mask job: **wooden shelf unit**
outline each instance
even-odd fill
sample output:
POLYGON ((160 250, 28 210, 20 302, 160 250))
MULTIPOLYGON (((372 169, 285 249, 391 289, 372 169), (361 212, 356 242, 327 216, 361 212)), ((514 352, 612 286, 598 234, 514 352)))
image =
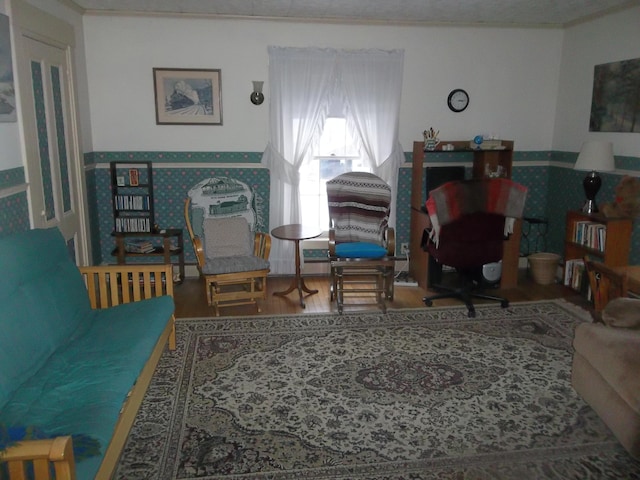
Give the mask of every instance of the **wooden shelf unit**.
POLYGON ((611 267, 624 266, 628 264, 631 243, 632 225, 632 220, 628 218, 608 218, 601 214, 588 214, 578 211, 568 211, 566 217, 565 245, 564 260, 580 259, 587 255, 596 259, 611 267), (603 224, 606 230, 604 247, 602 251, 574 241, 575 224, 582 221, 593 222, 603 224))
POLYGON ((115 161, 110 163, 111 188, 114 223, 114 232, 125 233, 144 232, 151 233, 154 229, 154 200, 152 162, 125 162, 115 161))
MULTIPOLYGON (((424 141, 414 141, 413 150, 411 204, 410 233, 410 240, 409 245, 410 257, 409 274, 417 282, 420 287, 427 289, 429 256, 421 247, 422 233, 424 229, 430 227, 430 220, 424 208, 423 194, 426 188, 424 176, 424 157, 434 153, 473 153, 473 178, 485 177, 484 173, 488 167, 493 173, 500 164, 507 178, 511 177, 512 169, 513 141, 502 140, 502 144, 505 148, 501 150, 477 150, 469 147, 469 141, 441 141, 435 151, 424 151, 424 141), (455 149, 451 151, 442 151, 442 145, 453 144, 455 149)), ((512 288, 517 286, 518 268, 522 227, 522 222, 519 218, 515 223, 513 234, 504 242, 502 263, 501 288, 512 288)))
POLYGON ((183 234, 183 229, 168 229, 158 232, 113 232, 112 234, 115 238, 116 246, 112 253, 117 259, 118 264, 123 264, 127 263, 127 258, 154 257, 158 257, 162 258, 164 264, 172 264, 172 257, 177 257, 177 264, 179 269, 180 281, 184 280, 185 274, 184 247, 183 234), (127 239, 139 238, 160 239, 163 244, 154 246, 154 250, 146 253, 129 252, 126 248, 127 239))

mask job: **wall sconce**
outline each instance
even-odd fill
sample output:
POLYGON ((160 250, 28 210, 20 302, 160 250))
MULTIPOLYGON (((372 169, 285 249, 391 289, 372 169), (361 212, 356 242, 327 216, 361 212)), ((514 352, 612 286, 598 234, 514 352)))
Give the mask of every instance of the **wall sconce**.
POLYGON ((253 85, 253 91, 250 96, 250 100, 254 105, 258 105, 262 104, 264 100, 264 96, 262 92, 263 85, 264 81, 252 81, 253 85))

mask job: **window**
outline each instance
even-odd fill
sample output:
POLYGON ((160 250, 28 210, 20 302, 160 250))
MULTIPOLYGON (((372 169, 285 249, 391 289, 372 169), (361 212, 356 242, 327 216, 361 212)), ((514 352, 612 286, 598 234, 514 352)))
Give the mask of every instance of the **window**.
POLYGON ((326 182, 343 173, 354 171, 371 171, 368 164, 360 154, 358 143, 348 131, 345 117, 329 117, 326 121, 321 137, 314 152, 307 162, 300 168, 300 184, 301 208, 304 225, 317 226, 324 231, 329 231, 329 222, 326 192, 326 182))

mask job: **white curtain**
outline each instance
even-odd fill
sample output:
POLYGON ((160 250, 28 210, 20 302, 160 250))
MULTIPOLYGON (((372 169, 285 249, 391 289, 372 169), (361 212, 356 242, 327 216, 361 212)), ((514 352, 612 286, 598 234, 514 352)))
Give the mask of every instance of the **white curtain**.
MULTIPOLYGON (((269 224, 274 227, 287 224, 302 223, 299 190, 299 170, 314 141, 318 139, 324 125, 332 99, 338 94, 344 99, 348 124, 356 133, 375 172, 392 186, 393 196, 390 224, 395 226, 395 203, 398 167, 403 163, 403 154, 398 140, 399 110, 404 56, 402 51, 391 52, 375 50, 353 51, 340 51, 332 49, 269 47, 270 123, 270 139, 261 161, 270 171, 270 203, 269 224)), ((275 240, 272 244, 270 259, 272 272, 278 274, 293 274, 295 263, 293 242, 275 240)))
POLYGON ((347 122, 360 140, 366 156, 369 158, 374 173, 390 185, 392 190, 392 198, 389 224, 395 227, 398 169, 404 162, 404 154, 398 138, 400 105, 402 88, 404 52, 400 50, 389 51, 373 50, 365 51, 340 51, 338 57, 338 71, 340 75, 339 89, 343 92, 345 97, 347 122))

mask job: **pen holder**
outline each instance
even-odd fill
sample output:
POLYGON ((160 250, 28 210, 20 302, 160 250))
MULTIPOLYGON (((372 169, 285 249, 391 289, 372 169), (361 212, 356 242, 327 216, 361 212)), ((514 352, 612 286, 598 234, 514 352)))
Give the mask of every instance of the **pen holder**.
POLYGON ((425 142, 424 147, 426 151, 434 151, 440 142, 437 138, 430 138, 425 140, 425 142))

